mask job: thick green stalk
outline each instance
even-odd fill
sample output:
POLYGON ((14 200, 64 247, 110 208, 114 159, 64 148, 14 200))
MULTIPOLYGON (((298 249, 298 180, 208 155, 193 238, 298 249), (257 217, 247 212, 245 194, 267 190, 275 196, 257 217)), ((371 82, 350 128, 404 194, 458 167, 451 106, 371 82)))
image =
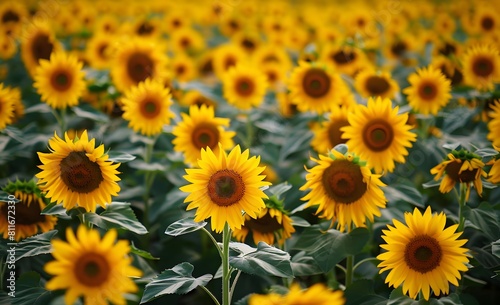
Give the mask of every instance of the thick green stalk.
POLYGON ((461 182, 460 187, 459 207, 459 225, 457 229, 457 232, 462 232, 464 229, 465 221, 464 210, 466 203, 466 199, 467 185, 461 182))
POLYGON ((222 261, 222 273, 223 271, 222 280, 222 305, 230 305, 230 279, 231 273, 230 275, 229 260, 229 246, 230 236, 231 232, 229 226, 226 221, 224 226, 223 233, 223 238, 222 261))
POLYGON ((346 275, 345 286, 346 288, 350 286, 352 284, 353 280, 353 275, 354 267, 353 269, 354 261, 354 257, 353 255, 349 255, 346 259, 346 272, 345 277, 346 275))

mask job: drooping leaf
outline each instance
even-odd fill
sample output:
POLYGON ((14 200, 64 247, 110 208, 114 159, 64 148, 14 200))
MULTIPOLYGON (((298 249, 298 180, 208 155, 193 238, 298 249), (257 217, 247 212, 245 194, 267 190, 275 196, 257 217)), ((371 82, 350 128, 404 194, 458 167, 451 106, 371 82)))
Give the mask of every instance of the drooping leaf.
POLYGON ((110 151, 108 154, 109 158, 107 159, 116 163, 124 163, 129 162, 137 158, 133 155, 127 153, 114 151, 110 151))
POLYGON ((169 294, 185 294, 200 286, 204 286, 212 279, 212 275, 206 274, 200 277, 196 278, 192 276, 194 268, 190 263, 183 262, 170 269, 165 270, 148 284, 146 285, 143 296, 141 300, 141 304, 145 303, 162 295, 169 294))
POLYGON ((496 240, 496 241, 492 243, 492 254, 499 258, 500 258, 500 239, 496 240))
POLYGON ((18 243, 15 248, 15 260, 17 261, 22 258, 35 256, 37 255, 51 253, 51 241, 58 231, 57 230, 53 230, 48 232, 36 235, 25 239, 18 243))
POLYGON ((500 230, 499 219, 497 215, 497 212, 489 203, 483 202, 476 208, 465 207, 464 212, 465 217, 483 233, 487 236, 492 240, 496 240, 500 238, 500 230))
POLYGON ((131 242, 131 250, 130 252, 147 259, 154 260, 159 260, 159 258, 155 257, 150 253, 144 250, 140 249, 137 248, 133 242, 131 242))
POLYGON ((5 192, 0 190, 0 202, 15 202, 16 204, 20 200, 11 195, 5 192))
POLYGON ((319 225, 314 225, 304 230, 304 231, 299 237, 294 247, 294 249, 306 251, 311 254, 323 272, 328 272, 338 263, 344 259, 349 255, 354 255, 360 252, 369 239, 369 231, 365 228, 357 228, 349 233, 342 233, 335 229, 331 229, 325 232, 322 229, 319 225))
POLYGON ((309 255, 307 255, 305 251, 300 251, 292 257, 292 261, 291 263, 294 276, 307 276, 324 273, 319 267, 314 259, 309 255))
POLYGON ((85 118, 93 120, 93 121, 105 123, 109 121, 109 117, 91 106, 87 104, 81 104, 78 106, 76 106, 72 108, 72 110, 77 116, 81 118, 85 118))
POLYGON ((263 242, 259 242, 255 251, 247 253, 242 253, 237 256, 233 256, 228 259, 231 266, 240 270, 246 273, 253 274, 264 275, 262 274, 283 277, 293 277, 293 273, 289 253, 286 252, 274 247, 270 246, 263 242))
POLYGON ((165 234, 172 236, 177 236, 193 232, 198 230, 204 227, 208 223, 206 222, 195 222, 192 217, 188 217, 175 222, 168 226, 165 232, 165 234))
POLYGON ((86 220, 99 227, 108 230, 114 228, 116 228, 128 230, 137 234, 144 234, 148 233, 147 229, 145 228, 143 224, 138 221, 133 211, 130 206, 130 203, 120 202, 112 202, 104 211, 99 214, 91 212, 86 213, 85 216, 86 220))
POLYGON ((292 185, 286 182, 284 182, 279 184, 271 186, 267 191, 268 192, 278 198, 287 191, 292 188, 292 185))
POLYGON ((67 210, 61 205, 63 204, 57 204, 56 202, 52 202, 46 206, 41 212, 41 215, 66 215, 67 210))

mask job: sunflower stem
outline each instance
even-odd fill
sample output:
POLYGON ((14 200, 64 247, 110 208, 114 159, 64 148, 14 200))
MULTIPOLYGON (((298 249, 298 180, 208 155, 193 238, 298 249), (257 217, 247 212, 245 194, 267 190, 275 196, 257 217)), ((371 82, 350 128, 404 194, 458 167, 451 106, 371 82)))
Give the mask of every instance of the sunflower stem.
MULTIPOLYGON (((150 225, 149 222, 149 206, 150 192, 152 185, 154 181, 155 173, 150 171, 146 171, 145 175, 144 186, 144 193, 143 197, 144 207, 144 225, 148 230, 150 225)), ((156 141, 155 137, 151 142, 146 144, 145 149, 144 160, 148 165, 151 161, 153 153, 153 149, 156 141)))
POLYGON ((224 226, 222 240, 223 238, 222 261, 222 270, 223 274, 222 275, 222 305, 230 305, 230 279, 229 256, 229 248, 230 234, 231 234, 229 226, 227 221, 224 226))
POLYGON ((353 255, 349 255, 346 259, 346 275, 345 286, 348 287, 352 284, 353 280, 353 275, 354 267, 353 269, 354 261, 354 257, 353 255))
POLYGON ((202 285, 198 286, 200 287, 209 295, 216 305, 220 305, 220 304, 216 297, 211 293, 209 289, 202 285))
POLYGON ((378 261, 378 259, 374 257, 368 257, 370 258, 366 258, 362 260, 355 264, 353 268, 353 272, 361 265, 366 262, 373 261, 378 261))
POLYGON ((462 232, 464 228, 465 222, 464 210, 466 203, 466 195, 467 187, 464 183, 460 183, 460 188, 459 207, 459 224, 457 230, 457 232, 462 232))
POLYGON ((231 286, 230 294, 229 298, 229 302, 233 301, 232 300, 233 292, 234 294, 236 284, 241 274, 241 270, 238 270, 238 271, 235 277, 231 286))
POLYGON ((52 112, 57 121, 59 126, 61 130, 63 136, 66 130, 66 122, 65 118, 66 114, 66 108, 64 108, 59 111, 58 109, 52 109, 52 112))
POLYGON ((223 256, 223 253, 220 247, 218 242, 217 241, 213 236, 207 229, 203 227, 202 230, 203 231, 207 234, 215 246, 218 251, 221 258, 222 260, 223 256))
POLYGON ((254 128, 251 120, 250 119, 249 115, 248 113, 246 124, 246 137, 244 145, 245 145, 245 148, 250 148, 252 144, 254 135, 254 128))

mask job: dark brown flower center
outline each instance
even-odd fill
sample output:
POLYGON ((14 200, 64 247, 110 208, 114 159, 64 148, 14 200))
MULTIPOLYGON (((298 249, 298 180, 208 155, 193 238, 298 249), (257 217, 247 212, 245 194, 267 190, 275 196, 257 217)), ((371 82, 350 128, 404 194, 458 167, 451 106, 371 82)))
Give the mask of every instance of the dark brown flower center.
POLYGON ((154 100, 146 100, 142 102, 140 107, 141 115, 146 118, 151 119, 155 118, 160 114, 161 110, 161 106, 160 106, 158 101, 154 100))
POLYGON ((149 77, 153 76, 154 70, 154 63, 152 59, 148 55, 143 53, 138 52, 132 54, 129 58, 127 62, 127 73, 129 77, 133 81, 137 84, 145 80, 149 77))
POLYGON ((250 96, 254 93, 255 87, 254 81, 250 78, 246 77, 241 77, 236 80, 235 85, 235 89, 236 93, 240 96, 246 97, 250 96))
POLYGON ((315 98, 320 98, 328 94, 330 90, 331 84, 331 80, 329 75, 323 69, 315 68, 310 68, 305 74, 303 78, 302 85, 304 91, 307 96, 315 98))
POLYGON ((493 63, 489 58, 485 57, 477 57, 473 63, 472 68, 472 69, 475 75, 481 77, 487 77, 491 75, 494 69, 494 67, 493 63))
POLYGON ((224 59, 223 66, 225 71, 226 71, 231 67, 235 66, 237 62, 235 58, 232 56, 228 56, 224 59))
POLYGON ((107 53, 106 52, 108 48, 109 45, 108 42, 104 42, 100 44, 97 49, 97 53, 100 57, 102 59, 108 59, 107 53))
POLYGON ((404 254, 404 258, 407 265, 410 269, 414 270, 423 274, 433 270, 439 266, 442 256, 442 249, 440 245, 437 240, 431 237, 426 235, 417 236, 409 241, 405 248, 404 254))
POLYGON ((61 70, 54 72, 50 79, 52 88, 60 92, 62 92, 66 91, 71 87, 72 83, 72 75, 67 71, 61 70))
POLYGON ((2 17, 2 23, 6 24, 7 23, 11 22, 16 23, 20 21, 20 16, 15 12, 11 10, 6 10, 8 11, 5 11, 2 17))
POLYGON ((363 181, 363 177, 359 165, 353 163, 347 160, 335 160, 324 172, 322 178, 322 183, 327 195, 332 199, 339 203, 345 204, 349 204, 354 202, 361 198, 365 193, 367 189, 367 184, 363 181))
POLYGON ((188 37, 184 37, 180 39, 180 44, 183 49, 186 49, 190 47, 191 45, 191 41, 188 37))
POLYGON ((419 86, 418 91, 418 96, 422 99, 428 101, 432 101, 437 95, 437 89, 435 84, 431 82, 424 82, 419 86))
POLYGON ((366 81, 366 89, 372 97, 373 96, 378 96, 382 95, 388 91, 390 87, 390 85, 388 81, 383 77, 379 76, 370 76, 366 81))
MULTIPOLYGON (((27 200, 16 203, 15 207, 16 217, 16 224, 23 225, 34 225, 45 221, 45 216, 41 215, 41 210, 39 200, 34 194, 25 194, 27 200)), ((7 204, 3 204, 1 208, 1 216, 6 218, 8 214, 8 210, 7 204)))
POLYGON ((97 287, 103 284, 107 281, 110 276, 111 271, 111 267, 105 257, 103 257, 103 254, 97 253, 86 253, 79 257, 75 264, 74 270, 74 274, 79 283, 84 286, 97 287))
POLYGON ((461 167, 463 163, 459 163, 455 161, 452 162, 447 164, 445 168, 446 173, 453 181, 462 183, 466 183, 473 182, 476 178, 477 173, 478 169, 469 170, 465 170, 460 173, 459 172, 461 167))
POLYGON ((391 46, 391 51, 393 55, 398 56, 398 57, 403 55, 406 51, 407 50, 407 46, 404 42, 400 41, 401 42, 397 42, 391 46))
POLYGON ((33 43, 31 48, 32 54, 37 64, 40 59, 44 59, 49 60, 54 47, 54 46, 50 39, 48 35, 41 33, 40 33, 33 39, 33 43))
POLYGON ((147 22, 143 22, 138 28, 137 30, 137 34, 141 35, 146 36, 150 34, 154 31, 154 26, 153 26, 147 22))
POLYGON ((255 50, 256 46, 256 42, 248 38, 244 38, 241 42, 242 47, 246 50, 251 52, 251 51, 255 50))
POLYGON ((371 121, 364 127, 362 135, 364 144, 371 150, 378 152, 388 149, 391 145, 394 138, 394 131, 392 126, 386 121, 382 119, 375 119, 371 121))
POLYGON ((175 67, 175 71, 177 76, 182 76, 187 70, 185 65, 181 64, 180 64, 175 67))
POLYGON ((340 119, 338 120, 332 121, 328 126, 328 136, 330 143, 330 147, 335 147, 336 145, 346 143, 347 139, 345 139, 341 138, 341 137, 343 133, 340 129, 345 126, 349 125, 348 121, 345 119, 340 119))
POLYGON ((199 149, 209 147, 212 149, 216 147, 219 141, 220 137, 219 131, 217 127, 212 124, 206 123, 199 124, 193 131, 191 139, 194 146, 199 149))
POLYGON ((95 162, 93 162, 87 157, 85 152, 78 152, 74 151, 68 154, 69 155, 60 161, 60 176, 67 188, 74 192, 81 193, 90 193, 99 187, 100 183, 104 180, 100 166, 95 162))
POLYGON ((259 232, 264 234, 268 233, 272 233, 277 231, 283 228, 283 226, 279 223, 275 217, 273 217, 268 213, 266 213, 263 217, 255 219, 251 218, 248 220, 246 220, 244 226, 253 231, 259 232))
POLYGON ((495 24, 495 22, 490 16, 486 16, 482 18, 480 24, 481 22, 481 28, 484 30, 489 31, 493 29, 495 24))
POLYGON ((211 176, 208 183, 208 194, 212 201, 214 203, 220 206, 230 206, 240 201, 245 193, 245 184, 241 176, 236 172, 232 170, 227 169, 223 169, 218 171, 211 176))
POLYGON ((440 50, 439 48, 439 53, 445 56, 448 56, 456 53, 456 51, 457 51, 455 46, 449 43, 445 43, 445 44, 440 50))
POLYGON ((335 62, 336 63, 342 65, 348 64, 352 62, 356 59, 356 53, 348 51, 342 50, 333 54, 331 57, 335 62))

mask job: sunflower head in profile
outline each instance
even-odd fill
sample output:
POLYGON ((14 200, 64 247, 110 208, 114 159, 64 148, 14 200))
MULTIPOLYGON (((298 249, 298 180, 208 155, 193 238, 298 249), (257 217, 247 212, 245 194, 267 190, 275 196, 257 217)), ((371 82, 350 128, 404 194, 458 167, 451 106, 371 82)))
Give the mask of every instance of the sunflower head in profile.
POLYGON ((4 87, 3 83, 0 83, 0 130, 3 130, 5 127, 13 122, 15 115, 15 97, 12 92, 12 90, 8 87, 4 87))
POLYGON ((310 63, 301 61, 298 67, 294 68, 290 77, 288 87, 290 91, 291 100, 301 112, 312 111, 322 114, 331 110, 332 105, 339 105, 341 98, 348 89, 345 84, 338 74, 334 73, 328 68, 316 62, 310 63))
POLYGON ((247 110, 260 105, 264 99, 268 85, 267 78, 265 74, 256 68, 246 64, 238 64, 227 71, 222 78, 223 86, 223 94, 228 103, 240 109, 247 110))
POLYGON ((110 73, 113 81, 119 91, 124 92, 144 81, 149 78, 163 81, 167 76, 167 65, 168 61, 167 57, 163 52, 164 47, 158 44, 155 40, 143 38, 134 38, 124 41, 116 50, 110 73))
POLYGON ((348 121, 348 117, 349 107, 333 106, 327 120, 317 124, 314 124, 311 128, 313 134, 313 138, 311 141, 311 145, 316 152, 321 153, 326 153, 339 144, 344 144, 347 140, 342 137, 342 133, 341 128, 349 125, 348 121))
POLYGON ((435 175, 434 180, 438 180, 442 178, 439 189, 440 193, 447 193, 451 191, 457 183, 462 184, 466 187, 466 201, 469 197, 471 188, 471 184, 473 184, 479 196, 482 196, 482 182, 481 177, 486 177, 487 175, 484 169, 485 164, 482 161, 481 157, 464 149, 457 151, 456 149, 449 153, 445 159, 439 164, 430 170, 431 174, 435 175))
POLYGON ((237 134, 232 131, 227 131, 223 128, 230 126, 230 119, 226 118, 221 118, 215 117, 214 107, 204 105, 198 106, 193 104, 189 109, 189 114, 181 113, 182 119, 173 129, 172 133, 175 137, 173 141, 175 151, 179 151, 183 153, 185 157, 185 162, 194 165, 200 157, 201 149, 205 149, 208 147, 212 150, 214 154, 219 154, 219 148, 226 150, 235 146, 232 138, 237 134))
POLYGON ((138 269, 132 266, 132 259, 129 255, 131 249, 128 240, 117 240, 117 233, 114 229, 109 231, 101 238, 98 230, 86 228, 82 225, 77 228, 76 236, 70 227, 66 232, 66 241, 58 240, 52 240, 52 253, 54 260, 45 264, 44 269, 48 274, 54 276, 46 284, 46 290, 56 290, 65 289, 65 304, 73 304, 82 296, 85 304, 107 304, 109 300, 114 304, 127 304, 124 294, 139 291, 136 285, 130 277, 140 277, 143 273, 138 269))
MULTIPOLYGON (((2 190, 7 193, 14 196, 18 201, 15 205, 15 209, 16 219, 14 240, 19 241, 25 238, 30 237, 40 232, 44 233, 52 230, 57 222, 57 217, 50 215, 41 215, 41 211, 46 207, 49 202, 43 195, 33 180, 27 181, 18 181, 8 183, 2 190)), ((0 222, 0 234, 3 234, 4 239, 9 239, 9 225, 7 221, 10 209, 6 202, 0 201, 0 215, 2 215, 0 222)))
POLYGON ((245 215, 245 220, 242 227, 233 231, 233 235, 239 242, 245 242, 246 239, 249 233, 251 233, 253 241, 256 245, 261 241, 266 243, 269 245, 273 245, 276 243, 283 245, 286 239, 290 238, 292 234, 295 230, 292 224, 292 219, 288 216, 288 212, 284 208, 283 201, 274 196, 269 197, 271 198, 264 200, 266 205, 258 214, 256 218, 252 218, 248 215, 245 215))
POLYGON ((291 285, 291 287, 287 294, 283 295, 272 293, 266 295, 252 294, 249 300, 249 305, 273 305, 282 304, 299 305, 303 304, 326 305, 344 305, 346 301, 343 292, 340 290, 333 291, 324 284, 320 283, 315 284, 306 289, 302 289, 299 284, 295 283, 291 285))
POLYGON ((364 98, 373 97, 389 98, 390 99, 394 98, 396 94, 399 90, 399 86, 395 80, 391 76, 389 72, 385 71, 376 71, 372 69, 365 69, 357 74, 355 78, 355 87, 358 93, 364 98))
POLYGON ((79 103, 79 99, 83 94, 86 89, 85 84, 83 68, 83 63, 81 63, 75 55, 62 52, 56 52, 51 55, 49 60, 41 60, 34 76, 34 82, 33 86, 41 96, 41 100, 50 106, 55 109, 63 109, 67 107, 75 106, 79 103))
POLYGON ((109 156, 105 152, 104 145, 95 146, 95 139, 89 140, 86 129, 78 139, 71 140, 66 132, 64 141, 55 134, 49 141, 50 154, 38 152, 38 156, 43 164, 38 167, 43 170, 36 175, 41 190, 45 192, 45 197, 61 205, 68 210, 77 206, 84 208, 88 212, 95 212, 97 204, 105 208, 106 204, 111 203, 111 196, 116 196, 120 189, 116 181, 121 180, 116 176, 119 163, 114 164, 108 160, 109 156))
POLYGON ((396 288, 403 285, 403 293, 415 299, 421 291, 425 300, 429 300, 431 288, 436 296, 449 293, 449 282, 458 287, 458 279, 462 278, 460 272, 469 270, 466 265, 469 261, 466 253, 468 249, 462 247, 468 240, 458 238, 462 233, 455 233, 459 225, 453 225, 445 229, 446 215, 442 212, 438 214, 433 214, 428 206, 423 215, 416 207, 413 213, 405 212, 405 219, 406 225, 397 220, 393 220, 394 226, 388 225, 388 230, 382 230, 382 237, 386 243, 379 246, 387 251, 377 256, 381 262, 378 266, 381 272, 390 271, 387 276, 385 282, 396 288))
POLYGON ((462 56, 461 61, 463 70, 462 70, 465 83, 474 87, 479 90, 483 90, 487 91, 493 89, 495 84, 500 83, 500 55, 497 47, 492 45, 480 44, 472 46, 466 50, 462 56))
POLYGON ((404 163, 405 157, 408 153, 407 148, 412 146, 412 142, 416 141, 417 135, 409 130, 413 127, 405 123, 408 121, 408 113, 398 114, 399 106, 393 108, 390 100, 378 97, 377 99, 369 98, 366 106, 358 104, 348 116, 349 125, 340 129, 344 132, 342 138, 347 139, 346 145, 363 159, 367 161, 370 166, 374 168, 376 173, 381 173, 384 171, 392 172, 395 167, 395 162, 404 163))
POLYGON ((161 82, 149 79, 130 88, 122 99, 123 118, 129 122, 129 127, 136 131, 148 136, 156 135, 162 132, 163 125, 169 124, 174 115, 170 109, 171 103, 172 105, 170 90, 164 86, 161 82))
POLYGON ((487 125, 488 129, 487 139, 491 141, 495 147, 500 147, 500 101, 496 101, 495 103, 491 105, 491 111, 489 114, 490 120, 487 125))
POLYGON ((268 186, 269 182, 263 181, 265 177, 261 174, 264 168, 259 166, 260 156, 249 157, 249 149, 242 152, 238 144, 228 154, 221 148, 216 156, 209 147, 201 150, 201 157, 198 161, 199 168, 187 169, 184 178, 192 184, 181 187, 181 191, 189 193, 184 202, 189 202, 187 210, 196 209, 194 221, 199 222, 211 217, 211 228, 216 232, 221 232, 227 224, 231 230, 240 229, 246 219, 241 211, 253 218, 257 218, 261 209, 265 207, 263 199, 268 198, 261 188, 268 186))
POLYGON ((337 228, 341 231, 350 231, 353 224, 357 227, 364 227, 367 217, 370 222, 374 222, 374 216, 381 216, 380 209, 386 207, 386 201, 385 196, 381 188, 386 185, 380 180, 380 175, 372 174, 370 168, 366 166, 366 162, 360 160, 359 157, 349 152, 343 154, 333 148, 328 155, 319 154, 319 159, 311 158, 317 165, 310 169, 307 169, 306 182, 299 190, 311 190, 302 200, 308 201, 305 207, 318 206, 316 214, 320 214, 321 217, 332 221, 332 225, 337 220, 337 228))
POLYGON ((425 115, 430 114, 437 115, 438 111, 447 105, 451 97, 451 82, 442 74, 440 70, 432 66, 426 68, 418 69, 407 78, 411 86, 406 88, 402 91, 407 95, 409 105, 416 111, 425 115))
POLYGON ((491 165, 491 167, 488 173, 488 181, 495 184, 499 184, 500 182, 500 147, 493 146, 499 153, 498 153, 494 156, 492 158, 487 164, 487 165, 491 165))

